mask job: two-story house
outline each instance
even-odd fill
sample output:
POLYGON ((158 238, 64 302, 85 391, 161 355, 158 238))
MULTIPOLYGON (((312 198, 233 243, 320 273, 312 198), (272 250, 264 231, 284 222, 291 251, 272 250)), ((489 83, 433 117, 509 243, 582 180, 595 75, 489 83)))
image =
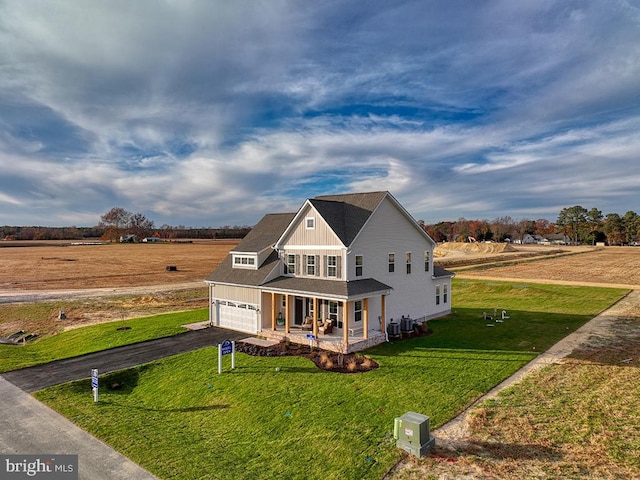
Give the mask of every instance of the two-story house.
POLYGON ((399 322, 402 316, 423 320, 444 316, 450 313, 452 273, 433 265, 434 242, 390 193, 382 192, 321 196, 306 200, 297 213, 265 215, 261 220, 208 278, 210 301, 210 322, 214 325, 266 336, 312 335, 320 341, 322 347, 352 351, 385 341, 386 324, 392 321, 399 322), (330 333, 320 328, 331 321, 330 333))

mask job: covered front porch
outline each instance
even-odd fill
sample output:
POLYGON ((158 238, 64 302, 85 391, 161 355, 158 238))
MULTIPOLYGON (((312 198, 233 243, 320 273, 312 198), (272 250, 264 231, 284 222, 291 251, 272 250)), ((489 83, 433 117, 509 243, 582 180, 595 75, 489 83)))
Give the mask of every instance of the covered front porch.
POLYGON ((331 334, 316 336, 312 339, 308 338, 309 333, 305 333, 293 330, 288 334, 282 330, 265 330, 261 332, 261 336, 277 341, 287 340, 294 343, 311 346, 319 349, 343 353, 350 353, 364 350, 371 347, 382 343, 386 341, 386 336, 381 332, 377 332, 371 335, 366 339, 362 336, 350 336, 347 345, 347 349, 344 348, 344 340, 341 334, 331 334))
MULTIPOLYGON (((331 295, 325 287, 325 292, 312 292, 300 290, 300 279, 288 278, 281 282, 278 289, 263 290, 262 335, 275 340, 287 339, 292 342, 310 345, 318 348, 346 353, 362 350, 386 341, 385 328, 385 304, 390 288, 376 281, 366 283, 354 282, 360 287, 357 292, 352 290, 353 295, 331 295), (282 288, 295 286, 299 288, 295 290, 282 288)), ((321 286, 335 288, 336 284, 343 284, 347 282, 330 282, 324 281, 321 286)))

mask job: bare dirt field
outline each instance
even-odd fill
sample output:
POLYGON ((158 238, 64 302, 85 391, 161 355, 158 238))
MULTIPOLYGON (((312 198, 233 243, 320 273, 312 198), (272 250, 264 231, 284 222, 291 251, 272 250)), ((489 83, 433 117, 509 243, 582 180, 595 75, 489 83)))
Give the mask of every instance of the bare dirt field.
POLYGON ((207 290, 204 280, 237 244, 238 240, 221 241, 199 241, 175 243, 82 245, 70 245, 68 241, 44 246, 37 242, 0 244, 0 336, 6 336, 22 329, 44 335, 93 324, 208 306, 207 290), (176 271, 167 271, 167 266, 176 266, 176 271), (61 311, 65 312, 66 319, 58 318, 61 311))
POLYGON ((0 247, 0 290, 52 290, 143 286, 203 281, 226 256, 231 248, 238 244, 238 240, 212 241, 185 242, 88 245, 72 245, 68 242, 53 246, 39 246, 34 242, 27 242, 19 246, 0 247), (168 271, 167 266, 176 266, 176 271, 168 271))
POLYGON ((632 247, 608 247, 600 248, 590 247, 586 248, 582 247, 574 249, 570 247, 562 247, 567 254, 550 258, 539 258, 529 261, 507 262, 479 268, 455 269, 458 278, 489 278, 497 280, 510 280, 514 279, 550 283, 619 286, 625 288, 640 288, 640 248, 632 247))

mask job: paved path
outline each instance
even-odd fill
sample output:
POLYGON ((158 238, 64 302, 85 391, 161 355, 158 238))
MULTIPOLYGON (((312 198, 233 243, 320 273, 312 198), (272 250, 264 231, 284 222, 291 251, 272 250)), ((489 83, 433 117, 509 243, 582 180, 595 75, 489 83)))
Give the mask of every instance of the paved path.
POLYGON ((157 478, 110 447, 81 429, 62 416, 38 401, 27 393, 68 381, 89 377, 92 368, 98 368, 101 374, 149 362, 164 357, 220 343, 225 339, 238 340, 248 335, 214 327, 118 348, 5 373, 0 376, 0 452, 4 454, 78 454, 78 478, 82 480, 144 480, 157 478))

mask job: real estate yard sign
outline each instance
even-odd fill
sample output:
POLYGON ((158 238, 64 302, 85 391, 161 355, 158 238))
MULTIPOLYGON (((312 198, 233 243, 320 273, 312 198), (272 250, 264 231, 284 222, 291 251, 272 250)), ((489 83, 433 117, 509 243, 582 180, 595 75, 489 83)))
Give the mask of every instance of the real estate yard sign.
POLYGON ((235 370, 235 341, 225 340, 223 343, 218 345, 218 373, 221 374, 222 372, 222 361, 223 355, 231 355, 231 368, 235 370))
POLYGON ((98 392, 99 382, 98 378, 99 374, 98 373, 98 369, 92 369, 91 372, 91 382, 94 398, 94 402, 98 403, 98 392))

